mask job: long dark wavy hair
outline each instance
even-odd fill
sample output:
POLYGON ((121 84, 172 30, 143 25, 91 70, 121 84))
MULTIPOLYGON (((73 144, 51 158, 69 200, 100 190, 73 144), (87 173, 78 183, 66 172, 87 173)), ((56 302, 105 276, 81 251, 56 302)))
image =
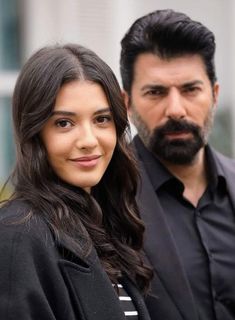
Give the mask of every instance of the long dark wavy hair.
POLYGON ((153 272, 143 263, 140 251, 142 247, 144 227, 139 217, 135 200, 137 185, 137 172, 133 156, 128 146, 127 135, 129 128, 126 111, 123 101, 119 85, 112 71, 95 53, 84 47, 72 44, 45 47, 36 52, 25 64, 18 78, 13 95, 13 117, 16 145, 16 164, 12 179, 15 189, 12 199, 24 199, 30 206, 29 219, 34 215, 40 214, 49 225, 57 241, 62 238, 66 241, 73 252, 86 257, 94 245, 102 264, 112 282, 117 284, 119 277, 126 274, 144 293, 148 287, 153 272), (109 102, 117 133, 117 142, 112 159, 101 181, 93 188, 90 195, 78 187, 73 187, 60 180, 55 174, 48 162, 45 148, 40 137, 41 129, 52 114, 57 94, 63 85, 75 80, 82 80, 89 81, 99 84, 103 89, 109 102))

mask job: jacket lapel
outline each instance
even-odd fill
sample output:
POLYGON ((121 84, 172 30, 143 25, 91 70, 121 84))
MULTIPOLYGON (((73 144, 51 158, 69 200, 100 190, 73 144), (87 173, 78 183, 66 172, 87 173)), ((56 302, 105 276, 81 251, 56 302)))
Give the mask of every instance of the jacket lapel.
POLYGON ((235 192, 233 192, 234 188, 235 174, 235 161, 234 159, 230 159, 219 153, 212 148, 210 148, 211 151, 213 155, 218 166, 220 166, 220 167, 223 172, 226 179, 227 186, 229 195, 232 205, 232 206, 235 211, 235 192))
POLYGON ((117 293, 116 294, 108 277, 101 265, 94 247, 89 256, 85 259, 81 258, 77 255, 71 252, 65 241, 63 244, 63 252, 68 249, 69 256, 72 257, 72 261, 64 259, 59 259, 58 263, 60 267, 66 285, 70 294, 77 320, 78 319, 117 320, 124 320, 125 316, 120 304, 117 293))
POLYGON ((144 301, 143 297, 139 291, 136 287, 127 277, 123 277, 121 282, 124 287, 124 288, 128 294, 129 294, 132 299, 135 306, 138 312, 138 319, 141 320, 150 320, 150 317, 145 304, 144 301))
POLYGON ((146 229, 145 232, 145 252, 149 261, 152 265, 158 277, 155 281, 161 281, 166 288, 173 301, 184 318, 193 320, 197 320, 195 306, 191 291, 178 255, 174 240, 166 222, 163 211, 147 174, 140 160, 139 162, 140 168, 142 178, 137 199, 138 204, 141 216, 145 224, 146 229), (142 189, 141 185, 145 186, 142 189))

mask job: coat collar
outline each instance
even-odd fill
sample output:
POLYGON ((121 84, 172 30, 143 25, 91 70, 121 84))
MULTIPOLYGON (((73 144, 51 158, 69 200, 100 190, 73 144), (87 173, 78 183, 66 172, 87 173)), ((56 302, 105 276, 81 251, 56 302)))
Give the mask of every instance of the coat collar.
POLYGON ((226 180, 227 189, 229 194, 230 199, 234 210, 235 210, 235 192, 233 192, 234 188, 235 174, 235 160, 233 159, 228 158, 220 153, 211 148, 211 152, 213 153, 213 156, 217 166, 222 173, 226 180))
MULTIPOLYGON (((144 220, 146 229, 145 232, 145 252, 156 273, 166 288, 170 288, 169 293, 172 299, 177 306, 181 313, 187 319, 196 320, 196 315, 195 306, 192 295, 186 275, 180 261, 175 243, 171 233, 169 229, 159 202, 143 167, 141 171, 142 179, 142 184, 144 187, 139 190, 139 194, 137 198, 137 202, 140 208, 141 216, 144 220)), ((156 281, 160 281, 157 278, 156 281)))
POLYGON ((169 288, 168 292, 177 307, 183 318, 194 320, 197 320, 195 305, 188 281, 186 277, 186 274, 181 264, 175 243, 173 237, 165 219, 163 210, 162 209, 149 178, 141 161, 139 161, 139 167, 141 174, 141 184, 140 182, 137 198, 137 202, 140 210, 140 214, 145 224, 146 229, 145 232, 145 242, 144 247, 146 256, 153 267, 157 277, 154 281, 161 281, 166 288, 169 288))
MULTIPOLYGON (((100 275, 96 278, 102 277, 106 279, 107 283, 105 284, 106 288, 108 285, 113 293, 113 289, 110 281, 106 273, 101 265, 99 258, 96 251, 94 247, 92 247, 91 251, 86 258, 82 258, 78 256, 76 252, 71 252, 71 256, 73 256, 73 261, 84 270, 87 270, 87 275, 89 270, 93 270, 91 274, 93 278, 95 273, 100 275)), ((150 317, 144 302, 144 298, 142 296, 140 292, 134 284, 125 276, 120 279, 120 283, 122 284, 124 288, 131 297, 136 308, 138 312, 139 318, 141 320, 150 320, 150 317)), ((64 252, 65 248, 70 253, 71 249, 67 242, 61 238, 60 241, 60 246, 62 246, 64 252)), ((119 316, 114 314, 114 318, 122 319, 119 316)), ((94 292, 95 297, 97 297, 96 292, 94 292)), ((123 318, 124 320, 124 313, 123 318)), ((115 308, 115 306, 112 307, 115 308)))
POLYGON ((121 282, 123 286, 126 291, 131 297, 133 301, 138 312, 138 319, 141 320, 150 320, 150 317, 145 304, 144 301, 144 300, 140 292, 136 287, 127 277, 123 277, 121 282))

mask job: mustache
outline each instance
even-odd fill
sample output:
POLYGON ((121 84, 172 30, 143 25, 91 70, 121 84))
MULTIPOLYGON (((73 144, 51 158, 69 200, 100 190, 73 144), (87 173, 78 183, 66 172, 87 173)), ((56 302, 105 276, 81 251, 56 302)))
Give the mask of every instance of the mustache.
POLYGON ((199 126, 189 122, 185 120, 179 120, 169 119, 165 124, 159 127, 155 128, 154 133, 160 135, 160 136, 164 136, 166 133, 171 132, 176 133, 184 131, 188 131, 193 133, 196 134, 200 131, 200 127, 199 126))

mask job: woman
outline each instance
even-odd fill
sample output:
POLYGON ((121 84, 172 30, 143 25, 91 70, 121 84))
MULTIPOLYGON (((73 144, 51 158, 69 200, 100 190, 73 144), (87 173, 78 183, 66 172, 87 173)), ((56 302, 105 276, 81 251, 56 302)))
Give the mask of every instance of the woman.
POLYGON ((126 140, 128 121, 119 86, 110 68, 92 51, 77 45, 45 47, 34 54, 24 66, 17 81, 13 97, 13 117, 17 155, 16 165, 12 179, 15 187, 14 196, 0 209, 0 270, 0 313, 2 319, 47 320, 56 319, 60 320, 87 319, 92 320, 149 319, 140 292, 146 292, 152 273, 143 263, 140 253, 142 245, 144 227, 139 219, 134 199, 136 191, 136 170, 126 140))

